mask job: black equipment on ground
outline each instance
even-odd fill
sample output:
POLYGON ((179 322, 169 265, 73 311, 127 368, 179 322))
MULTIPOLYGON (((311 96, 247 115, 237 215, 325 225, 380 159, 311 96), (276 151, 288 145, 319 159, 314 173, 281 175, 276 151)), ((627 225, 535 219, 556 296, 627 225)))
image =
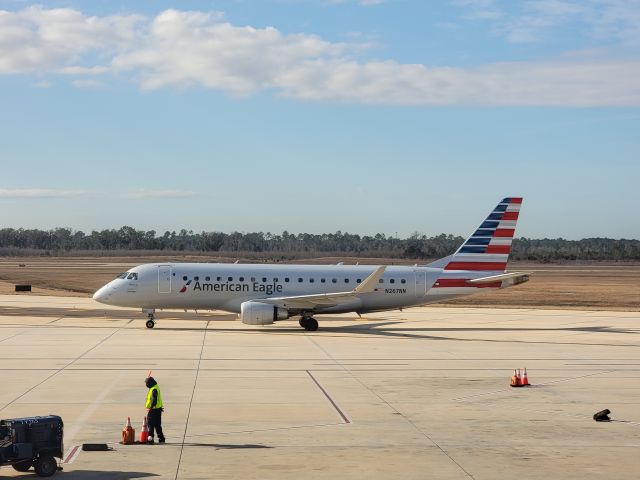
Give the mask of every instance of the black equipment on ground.
POLYGON ((11 465, 16 471, 27 472, 32 466, 38 476, 47 477, 52 475, 59 469, 55 457, 62 459, 64 449, 63 442, 63 420, 58 416, 50 415, 22 418, 0 420, 0 465, 11 465))
POLYGON ((612 412, 608 409, 605 409, 594 414, 593 417, 594 420, 600 422, 607 422, 611 421, 609 414, 612 412))

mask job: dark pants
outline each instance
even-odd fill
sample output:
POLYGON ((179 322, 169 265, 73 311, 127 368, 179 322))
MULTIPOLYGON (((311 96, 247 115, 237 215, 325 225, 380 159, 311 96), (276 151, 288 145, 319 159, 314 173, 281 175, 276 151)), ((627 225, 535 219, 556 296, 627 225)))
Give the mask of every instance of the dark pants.
POLYGON ((154 429, 157 433, 157 439, 163 441, 165 438, 162 429, 162 409, 152 409, 148 412, 147 419, 149 432, 149 436, 152 437, 154 436, 154 429))

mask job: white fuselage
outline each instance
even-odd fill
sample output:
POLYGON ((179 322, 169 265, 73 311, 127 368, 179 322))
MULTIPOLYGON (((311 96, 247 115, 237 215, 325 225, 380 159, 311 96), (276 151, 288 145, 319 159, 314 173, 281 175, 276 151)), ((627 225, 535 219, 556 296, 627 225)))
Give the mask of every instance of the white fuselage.
MULTIPOLYGON (((116 278, 95 293, 94 299, 102 303, 126 307, 149 309, 181 309, 222 310, 240 313, 242 303, 275 297, 289 297, 350 291, 376 270, 377 266, 316 265, 168 263, 140 265, 128 271, 125 278, 116 278)), ((364 312, 390 310, 429 303, 477 292, 477 288, 433 289, 438 279, 456 277, 455 272, 445 272, 441 268, 396 266, 389 266, 385 270, 376 290, 359 296, 348 303, 333 306, 314 308, 316 312, 364 312)), ((486 273, 466 272, 464 278, 479 277, 486 273)))

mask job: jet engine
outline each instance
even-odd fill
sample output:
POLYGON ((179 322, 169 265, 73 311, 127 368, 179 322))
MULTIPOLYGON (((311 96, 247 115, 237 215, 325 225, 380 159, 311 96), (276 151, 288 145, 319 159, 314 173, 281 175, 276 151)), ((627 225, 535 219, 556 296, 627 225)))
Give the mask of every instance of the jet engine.
POLYGON ((277 320, 283 320, 289 318, 289 313, 287 309, 277 307, 273 305, 255 301, 248 301, 241 304, 241 312, 240 317, 242 322, 249 325, 265 325, 272 324, 277 320))

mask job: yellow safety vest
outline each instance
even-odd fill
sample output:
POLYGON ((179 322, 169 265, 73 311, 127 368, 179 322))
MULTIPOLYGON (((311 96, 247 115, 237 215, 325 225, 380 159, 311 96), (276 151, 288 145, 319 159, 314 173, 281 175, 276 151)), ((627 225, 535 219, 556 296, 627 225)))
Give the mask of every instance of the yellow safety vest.
POLYGON ((149 389, 147 396, 146 402, 146 406, 147 410, 152 408, 153 396, 153 390, 157 390, 157 400, 156 404, 154 408, 163 408, 163 402, 161 393, 158 385, 157 384, 155 385, 149 389))

